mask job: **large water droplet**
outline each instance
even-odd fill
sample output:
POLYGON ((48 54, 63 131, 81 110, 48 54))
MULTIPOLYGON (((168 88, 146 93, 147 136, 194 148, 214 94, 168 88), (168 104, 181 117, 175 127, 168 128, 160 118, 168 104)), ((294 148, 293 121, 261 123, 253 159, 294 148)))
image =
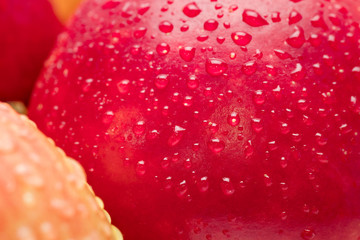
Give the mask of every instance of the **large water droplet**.
POLYGON ((305 42, 305 38, 304 31, 301 27, 297 26, 296 25, 294 33, 289 37, 287 38, 286 42, 291 46, 295 48, 299 48, 302 47, 305 42))
POLYGON ((238 113, 237 112, 233 112, 228 116, 227 120, 228 124, 232 126, 237 126, 240 122, 240 118, 238 113))
POLYGON ((134 37, 137 38, 141 38, 146 34, 147 30, 148 29, 144 27, 140 27, 134 31, 134 37))
POLYGON ((209 188, 209 184, 208 177, 206 176, 202 177, 197 181, 197 187, 200 192, 206 192, 209 188))
POLYGON ((274 49, 274 51, 277 57, 281 59, 282 60, 284 60, 293 57, 288 53, 279 49, 274 49))
POLYGON ((221 188, 224 194, 224 195, 229 196, 233 195, 235 193, 235 189, 230 179, 230 178, 227 177, 223 177, 221 183, 221 188))
POLYGON ((188 189, 187 184, 185 180, 183 180, 183 181, 179 183, 179 184, 176 188, 176 194, 179 198, 183 198, 188 191, 188 189))
POLYGON ((169 83, 168 74, 159 74, 155 79, 155 83, 156 87, 160 89, 164 89, 168 84, 169 83))
POLYGON ((179 126, 175 126, 171 135, 168 140, 168 145, 170 146, 174 146, 178 144, 182 138, 184 133, 186 129, 183 128, 179 126))
POLYGON ((188 79, 187 80, 187 87, 190 89, 195 89, 199 86, 199 82, 198 78, 194 75, 190 75, 188 79))
POLYGON ((195 56, 195 51, 197 50, 193 47, 181 47, 179 50, 180 57, 185 61, 189 62, 192 61, 195 56))
POLYGON ((266 187, 268 187, 272 186, 273 182, 272 184, 272 180, 268 174, 264 174, 264 183, 266 187))
POLYGON ((236 44, 240 46, 244 46, 250 43, 252 39, 252 36, 245 32, 240 31, 236 32, 233 32, 231 35, 231 37, 235 44, 236 44))
POLYGON ((243 19, 244 22, 253 27, 258 27, 266 25, 268 25, 268 22, 257 12, 253 10, 245 9, 242 15, 243 19))
POLYGON ((170 46, 166 43, 161 43, 157 45, 156 49, 157 53, 161 56, 168 54, 170 50, 170 46))
POLYGON ((183 9, 183 13, 187 16, 191 18, 198 16, 201 12, 201 11, 195 2, 194 2, 187 4, 183 9))
POLYGON ((208 145, 209 149, 214 153, 218 153, 224 150, 225 146, 225 145, 224 141, 221 140, 217 138, 213 138, 209 141, 208 145))
POLYGON ((143 15, 150 9, 150 3, 144 3, 140 4, 140 5, 138 9, 138 14, 143 15))
POLYGON ((143 121, 138 121, 133 128, 133 133, 137 135, 142 135, 145 131, 145 122, 143 121))
POLYGON ((257 63, 254 61, 249 61, 245 63, 242 66, 242 72, 247 75, 251 75, 255 73, 257 70, 257 63))
POLYGON ((216 58, 208 58, 206 62, 206 69, 207 73, 213 76, 219 76, 226 72, 228 68, 228 66, 226 62, 224 60, 216 58))
POLYGON ((280 12, 274 12, 271 14, 271 18, 274 23, 279 22, 281 21, 280 12))
POLYGON ((305 78, 306 74, 306 72, 302 65, 299 62, 298 64, 297 62, 296 67, 291 73, 291 77, 293 81, 299 81, 305 78))
POLYGON ((219 24, 216 20, 212 19, 207 20, 204 24, 204 29, 208 31, 213 31, 217 29, 219 24))
POLYGON ((315 232, 312 229, 308 228, 306 228, 302 231, 301 236, 304 240, 310 240, 314 239, 316 235, 315 236, 315 232))
POLYGON ((127 94, 129 92, 130 88, 130 81, 126 79, 122 80, 117 84, 118 91, 122 94, 127 94))
POLYGON ((136 167, 136 174, 140 176, 143 176, 146 172, 146 170, 145 161, 141 160, 137 162, 136 167))
POLYGON ((311 23, 313 27, 317 27, 322 28, 327 31, 328 27, 325 22, 323 18, 322 14, 318 14, 316 15, 311 19, 311 23))
POLYGON ((302 16, 298 11, 294 10, 292 10, 289 15, 288 21, 289 25, 299 22, 302 18, 302 16))
POLYGON ((253 129, 256 133, 258 133, 263 130, 263 126, 262 122, 260 118, 253 118, 252 121, 251 125, 253 129))
POLYGON ((108 1, 104 4, 102 5, 102 9, 112 9, 118 6, 121 2, 122 1, 111 0, 109 1, 108 1))
POLYGON ((163 21, 159 24, 159 28, 161 32, 166 33, 170 33, 173 29, 174 28, 172 23, 171 23, 168 21, 163 21))

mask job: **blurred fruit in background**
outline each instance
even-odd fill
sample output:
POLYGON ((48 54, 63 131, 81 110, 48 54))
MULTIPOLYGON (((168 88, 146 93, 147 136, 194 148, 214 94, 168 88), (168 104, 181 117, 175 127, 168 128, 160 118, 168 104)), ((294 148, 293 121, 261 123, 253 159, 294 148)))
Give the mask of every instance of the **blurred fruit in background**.
POLYGON ((53 11, 50 3, 46 0, 0 0, 0 37, 0 101, 18 100, 27 102, 34 83, 40 72, 44 62, 52 48, 58 33, 62 30, 62 26, 53 11))
POLYGON ((74 13, 79 5, 82 1, 83 0, 50 0, 53 6, 55 14, 57 15, 61 22, 66 23, 74 13))
POLYGON ((0 102, 0 214, 0 239, 12 240, 17 239, 25 240, 44 239, 52 240, 73 239, 114 240, 121 240, 122 236, 118 229, 110 224, 108 215, 103 209, 104 205, 101 200, 96 197, 87 183, 84 171, 76 161, 66 157, 63 151, 56 147, 54 143, 37 130, 34 124, 25 117, 18 114, 6 104, 0 102))

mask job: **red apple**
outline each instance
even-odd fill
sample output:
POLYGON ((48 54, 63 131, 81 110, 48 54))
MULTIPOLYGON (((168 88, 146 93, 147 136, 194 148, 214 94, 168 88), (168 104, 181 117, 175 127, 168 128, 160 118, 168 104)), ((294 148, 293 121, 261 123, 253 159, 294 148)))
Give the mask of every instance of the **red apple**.
POLYGON ((15 100, 28 101, 35 81, 39 74, 44 62, 52 48, 58 34, 62 28, 51 7, 50 3, 46 0, 0 0, 0 74, 0 100, 5 101, 15 100))
POLYGON ((80 9, 69 29, 61 38, 33 94, 29 116, 70 155, 80 161, 89 175, 89 180, 109 208, 115 222, 124 233, 125 239, 243 239, 312 239, 321 240, 358 239, 360 235, 360 73, 359 24, 353 20, 352 10, 339 2, 318 0, 309 1, 293 0, 162 1, 122 0, 102 1, 88 0, 80 9))
POLYGON ((52 140, 43 135, 27 117, 18 115, 9 105, 0 102, 0 235, 0 239, 13 240, 63 240, 67 239, 82 240, 122 240, 122 236, 118 229, 110 224, 108 214, 103 210, 104 206, 101 200, 95 196, 91 188, 87 183, 83 168, 75 161, 67 157, 61 149, 57 148, 52 140))

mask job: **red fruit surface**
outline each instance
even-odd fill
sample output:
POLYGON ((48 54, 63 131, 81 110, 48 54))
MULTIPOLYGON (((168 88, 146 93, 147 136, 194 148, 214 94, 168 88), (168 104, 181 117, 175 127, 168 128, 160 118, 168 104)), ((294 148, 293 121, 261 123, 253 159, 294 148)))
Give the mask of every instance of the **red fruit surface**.
POLYGON ((80 240, 84 239, 101 240, 118 240, 122 239, 120 232, 113 226, 109 222, 108 214, 103 210, 103 202, 95 196, 92 190, 87 183, 85 173, 79 163, 67 157, 61 149, 57 148, 52 140, 44 136, 27 117, 18 115, 8 104, 0 103, 0 235, 0 239, 13 240, 60 240, 69 239, 80 240))
POLYGON ((340 2, 316 0, 310 1, 293 0, 161 1, 95 1, 89 0, 81 7, 67 33, 63 34, 34 93, 30 108, 30 117, 70 155, 80 161, 89 175, 89 180, 109 208, 115 222, 124 233, 125 239, 242 239, 319 240, 358 239, 360 235, 360 145, 359 141, 360 121, 360 75, 359 24, 354 20, 352 8, 346 8, 340 2))
POLYGON ((28 101, 35 81, 38 76, 45 60, 49 54, 55 42, 57 35, 62 29, 62 27, 54 13, 50 4, 47 0, 1 0, 0 3, 0 89, 0 101, 6 101, 15 100, 28 101))

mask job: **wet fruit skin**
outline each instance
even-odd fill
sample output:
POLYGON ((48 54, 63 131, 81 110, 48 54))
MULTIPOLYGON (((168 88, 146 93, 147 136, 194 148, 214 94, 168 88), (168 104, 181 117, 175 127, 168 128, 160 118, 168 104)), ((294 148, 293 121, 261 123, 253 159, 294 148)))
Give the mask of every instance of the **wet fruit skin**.
POLYGON ((55 42, 58 33, 62 30, 62 26, 54 13, 50 4, 47 0, 0 0, 0 70, 1 74, 0 85, 0 101, 28 101, 35 81, 39 75, 44 62, 48 56, 55 42))
POLYGON ((91 188, 87 183, 84 170, 76 161, 67 157, 62 150, 56 147, 53 141, 42 134, 28 118, 15 112, 9 105, 0 102, 0 213, 0 239, 7 239, 11 240, 24 239, 30 240, 35 239, 44 240, 48 239, 59 240, 68 239, 121 240, 122 236, 118 229, 111 225, 108 218, 101 200, 95 196, 91 188))
POLYGON ((70 155, 78 160, 85 167, 92 185, 105 202, 114 221, 124 233, 125 239, 287 239, 323 240, 352 239, 360 238, 360 145, 359 141, 360 119, 360 75, 359 24, 353 20, 352 11, 340 2, 316 0, 312 1, 291 0, 197 1, 96 1, 88 0, 81 8, 67 32, 62 35, 33 94, 29 111, 30 117, 70 155))

